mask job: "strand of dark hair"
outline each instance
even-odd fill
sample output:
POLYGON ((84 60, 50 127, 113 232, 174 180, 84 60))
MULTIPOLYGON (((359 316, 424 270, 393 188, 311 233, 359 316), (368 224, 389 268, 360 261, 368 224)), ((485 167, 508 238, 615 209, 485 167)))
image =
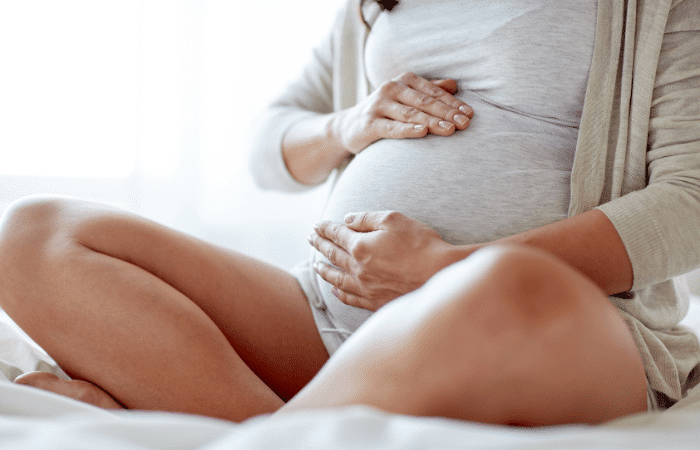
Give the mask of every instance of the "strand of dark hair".
MULTIPOLYGON (((399 0, 376 0, 379 6, 382 11, 391 11, 399 2, 399 0)), ((360 0, 359 4, 361 17, 361 18, 369 30, 370 26, 367 22, 362 14, 362 8, 366 0, 360 0)))
POLYGON ((400 2, 397 0, 377 0, 377 2, 382 10, 386 10, 390 11, 400 2))

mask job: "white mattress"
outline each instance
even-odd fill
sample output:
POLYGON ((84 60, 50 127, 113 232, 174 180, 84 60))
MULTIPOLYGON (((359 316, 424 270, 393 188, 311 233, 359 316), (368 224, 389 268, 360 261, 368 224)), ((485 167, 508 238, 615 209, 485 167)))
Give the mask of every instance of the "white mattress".
MULTIPOLYGON (((686 399, 663 413, 646 413, 632 416, 600 426, 570 426, 529 430, 467 423, 443 419, 432 419, 393 415, 365 407, 313 411, 274 416, 263 416, 238 424, 193 416, 162 413, 124 412, 110 412, 57 395, 8 382, 23 372, 34 370, 43 370, 66 376, 53 361, 0 311, 0 449, 99 449, 114 450, 137 449, 341 449, 504 449, 685 449, 700 448, 700 387, 692 390, 686 399)), ((700 298, 693 298, 690 311, 684 323, 700 333, 700 298)))

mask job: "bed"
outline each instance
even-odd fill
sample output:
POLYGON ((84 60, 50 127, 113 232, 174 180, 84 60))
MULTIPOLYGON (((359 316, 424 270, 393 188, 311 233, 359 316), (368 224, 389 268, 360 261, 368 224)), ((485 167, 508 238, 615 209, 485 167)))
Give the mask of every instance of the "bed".
MULTIPOLYGON (((47 392, 11 383, 13 379, 25 372, 39 370, 51 372, 61 377, 67 376, 46 353, 18 328, 4 312, 0 309, 0 449, 102 449, 111 450, 144 449, 338 449, 575 449, 700 449, 700 386, 691 390, 685 399, 663 413, 646 413, 628 417, 597 426, 569 426, 535 429, 523 429, 466 423, 452 420, 391 415, 372 408, 357 407, 258 417, 239 424, 201 417, 178 414, 123 411, 111 412, 47 392)), ((700 297, 692 296, 690 310, 683 323, 700 334, 700 297)))

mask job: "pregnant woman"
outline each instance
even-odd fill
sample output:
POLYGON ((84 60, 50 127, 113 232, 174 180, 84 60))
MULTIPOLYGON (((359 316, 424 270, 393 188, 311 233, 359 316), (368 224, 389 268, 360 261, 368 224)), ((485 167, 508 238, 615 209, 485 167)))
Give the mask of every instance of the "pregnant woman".
POLYGON ((90 203, 64 199, 22 199, 4 213, 0 238, 0 304, 75 380, 64 381, 33 373, 17 381, 106 406, 188 412, 238 420, 267 412, 364 404, 397 413, 440 416, 500 424, 540 425, 577 422, 596 423, 639 411, 663 409, 678 401, 696 381, 700 347, 694 334, 676 325, 687 311, 687 300, 671 279, 700 265, 700 64, 694 51, 700 46, 700 6, 693 1, 405 0, 399 2, 350 0, 302 76, 271 106, 256 139, 252 163, 257 182, 266 187, 300 191, 332 177, 334 185, 321 221, 311 235, 312 257, 289 273, 178 233, 138 217, 90 203))

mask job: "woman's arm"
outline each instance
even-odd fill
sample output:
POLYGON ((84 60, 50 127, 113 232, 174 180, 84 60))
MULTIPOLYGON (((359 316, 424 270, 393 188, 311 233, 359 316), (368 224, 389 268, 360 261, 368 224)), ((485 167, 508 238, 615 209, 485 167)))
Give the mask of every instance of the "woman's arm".
POLYGON ((282 153, 285 165, 294 179, 303 184, 312 185, 320 183, 326 179, 332 170, 339 166, 343 160, 352 154, 333 140, 332 129, 333 114, 322 115, 313 116, 296 124, 288 130, 283 139, 282 146, 282 153))
POLYGON ((453 96, 457 88, 455 80, 439 80, 432 82, 411 73, 405 73, 385 83, 368 96, 356 98, 348 93, 359 88, 350 82, 353 77, 347 73, 335 73, 349 68, 338 64, 338 60, 352 60, 349 54, 340 59, 338 53, 347 50, 338 46, 347 32, 360 33, 353 27, 365 27, 356 16, 355 3, 349 2, 341 10, 330 34, 315 50, 303 73, 285 89, 259 120, 253 141, 250 164, 254 179, 260 187, 293 191, 304 190, 323 181, 348 156, 358 153, 375 141, 385 138, 405 139, 421 137, 429 133, 446 136, 467 127, 473 110, 453 96))
POLYGON ((430 81, 411 73, 407 72, 382 85, 354 107, 337 112, 311 116, 294 124, 285 134, 282 143, 282 152, 287 169, 298 182, 305 184, 315 184, 322 181, 347 157, 362 151, 371 144, 381 139, 406 139, 424 137, 427 133, 445 136, 452 135, 455 131, 466 129, 474 111, 467 105, 454 97, 457 87, 455 80, 442 80, 430 81))
MULTIPOLYGON (((633 269, 625 247, 614 226, 602 211, 595 209, 554 223, 484 245, 472 246, 477 248, 496 244, 522 244, 544 250, 554 255, 587 276, 608 295, 629 291, 633 284, 633 269)), ((456 248, 456 256, 459 256, 460 248, 456 248)))
POLYGON ((483 247, 494 245, 526 245, 547 251, 586 275, 608 295, 629 291, 633 282, 633 270, 624 245, 612 224, 600 210, 592 210, 573 217, 539 228, 492 242, 482 244, 456 246, 443 241, 438 234, 424 225, 397 212, 369 212, 347 215, 345 224, 323 222, 316 227, 316 232, 309 240, 333 265, 318 263, 315 268, 322 278, 335 286, 334 293, 340 300, 350 305, 375 310, 390 301, 419 287, 441 269, 468 256, 483 247))

